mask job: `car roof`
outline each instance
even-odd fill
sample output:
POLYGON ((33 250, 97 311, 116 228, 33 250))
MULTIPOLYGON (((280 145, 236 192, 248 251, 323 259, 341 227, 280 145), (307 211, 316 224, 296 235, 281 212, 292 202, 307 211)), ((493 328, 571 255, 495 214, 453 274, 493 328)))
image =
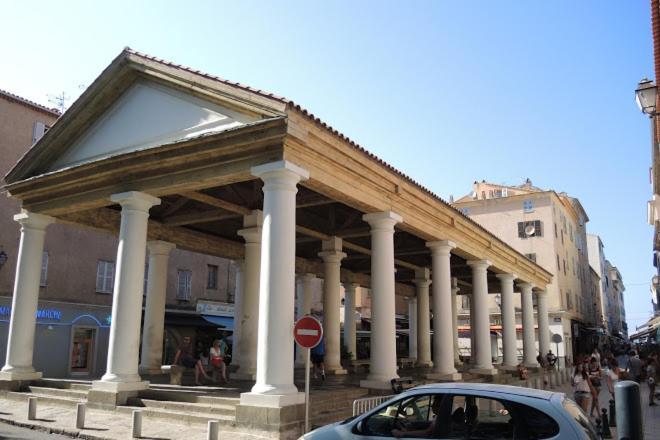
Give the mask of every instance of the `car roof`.
POLYGON ((536 398, 546 400, 550 400, 553 396, 561 393, 516 386, 487 383, 465 383, 458 382, 454 383, 443 383, 429 384, 416 387, 409 391, 417 390, 445 392, 450 390, 457 391, 492 392, 517 396, 536 398))

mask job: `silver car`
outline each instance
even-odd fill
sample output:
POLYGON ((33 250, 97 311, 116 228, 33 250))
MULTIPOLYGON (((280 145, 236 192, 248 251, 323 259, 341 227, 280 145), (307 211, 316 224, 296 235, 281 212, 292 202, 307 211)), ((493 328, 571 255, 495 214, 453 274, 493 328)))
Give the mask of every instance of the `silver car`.
POLYGON ((458 439, 522 439, 583 439, 596 440, 601 438, 594 427, 582 410, 562 393, 504 385, 463 383, 448 383, 422 386, 407 391, 365 413, 341 422, 319 428, 301 437, 306 440, 365 440, 389 438, 411 439, 416 438, 458 439))

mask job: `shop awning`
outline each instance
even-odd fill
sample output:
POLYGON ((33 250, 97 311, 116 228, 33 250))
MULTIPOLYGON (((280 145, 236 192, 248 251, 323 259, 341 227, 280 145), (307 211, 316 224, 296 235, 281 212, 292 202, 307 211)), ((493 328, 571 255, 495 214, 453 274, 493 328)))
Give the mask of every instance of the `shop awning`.
POLYGON ((232 317, 217 316, 209 315, 201 315, 205 320, 224 329, 233 331, 234 327, 234 318, 232 317))

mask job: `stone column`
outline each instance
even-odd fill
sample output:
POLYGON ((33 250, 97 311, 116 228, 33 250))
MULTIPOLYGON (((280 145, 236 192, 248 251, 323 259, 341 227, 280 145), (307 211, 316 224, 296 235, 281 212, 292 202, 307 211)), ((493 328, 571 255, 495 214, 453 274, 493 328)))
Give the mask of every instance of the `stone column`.
POLYGON ((106 391, 115 393, 135 391, 148 388, 148 382, 142 381, 138 373, 140 326, 142 307, 147 230, 149 211, 152 206, 160 204, 160 199, 145 193, 133 191, 112 195, 110 200, 121 205, 121 220, 114 286, 111 323, 108 348, 107 369, 101 380, 92 382, 92 391, 106 391))
POLYGON ((416 298, 405 298, 408 306, 408 313, 409 329, 408 340, 409 350, 408 357, 412 359, 417 359, 417 302, 416 298))
POLYGON ((530 367, 538 367, 535 351, 534 320, 532 290, 533 286, 529 283, 519 283, 518 286, 521 290, 522 319, 523 341, 523 365, 530 367))
POLYGON ((456 367, 462 364, 460 357, 458 332, 457 299, 457 295, 460 290, 458 286, 458 282, 457 278, 452 278, 452 301, 451 305, 452 311, 453 344, 454 356, 454 363, 456 367))
POLYGON ((517 275, 511 274, 498 274, 497 277, 500 281, 501 287, 501 308, 502 326, 503 348, 503 358, 502 367, 514 369, 518 366, 517 353, 517 346, 516 325, 514 299, 513 295, 514 287, 514 281, 517 275))
POLYGON ((15 381, 40 379, 42 374, 34 370, 33 363, 34 341, 36 325, 36 314, 38 306, 39 286, 44 243, 47 226, 56 220, 51 217, 25 211, 14 216, 14 220, 21 225, 21 231, 13 295, 7 347, 6 362, 0 373, 0 380, 15 381))
POLYGON ((341 363, 340 340, 340 323, 341 291, 340 268, 341 260, 347 256, 342 251, 342 239, 337 237, 331 237, 330 239, 322 242, 322 250, 318 255, 323 259, 324 265, 324 279, 323 314, 324 312, 323 324, 325 344, 325 372, 331 374, 346 374, 346 370, 342 368, 341 363))
POLYGON ((240 328, 237 342, 238 348, 238 369, 233 375, 236 379, 251 380, 256 379, 257 361, 257 343, 259 316, 259 296, 263 213, 257 209, 243 218, 243 228, 237 232, 245 241, 245 254, 243 276, 243 286, 240 315, 235 315, 235 326, 240 328))
POLYGON ((538 330, 539 352, 544 357, 548 352, 550 348, 549 329, 549 320, 547 302, 547 294, 546 290, 541 292, 537 292, 537 312, 538 330))
POLYGON ((488 293, 487 268, 492 264, 487 260, 474 260, 466 262, 472 269, 473 292, 472 299, 470 304, 472 315, 475 319, 471 323, 471 331, 473 332, 475 345, 472 355, 474 362, 473 368, 470 372, 480 374, 493 375, 497 373, 497 370, 493 368, 491 354, 490 325, 488 302, 488 293))
POLYGON ((149 258, 146 299, 142 337, 142 343, 139 372, 143 374, 161 374, 163 340, 168 268, 168 261, 171 250, 175 248, 174 244, 163 241, 151 241, 146 244, 149 252, 149 258))
POLYGON ((234 310, 234 329, 232 337, 234 344, 232 348, 233 357, 231 363, 240 366, 242 362, 240 358, 240 341, 242 341, 240 320, 243 315, 244 287, 244 271, 245 267, 244 260, 236 260, 234 262, 236 271, 235 272, 234 310))
MULTIPOLYGON (((297 319, 310 314, 311 313, 312 297, 312 284, 314 279, 316 279, 316 275, 311 273, 306 273, 298 277, 300 290, 298 290, 298 314, 297 319)), ((304 352, 306 351, 296 346, 296 366, 304 368, 305 364, 305 357, 304 352)))
POLYGON ((445 240, 426 243, 426 246, 431 249, 432 257, 432 272, 433 276, 432 291, 433 309, 434 315, 433 322, 434 326, 433 349, 433 372, 428 377, 435 380, 455 381, 461 378, 454 365, 454 352, 451 302, 451 290, 452 292, 450 262, 451 250, 456 247, 455 243, 445 240))
POLYGON ((393 240, 395 224, 402 221, 402 217, 391 211, 365 214, 362 219, 371 225, 371 282, 372 300, 371 347, 370 372, 366 380, 360 382, 361 387, 380 389, 391 389, 390 380, 397 377, 395 307, 395 285, 394 244, 393 240))
POLYGON ((356 334, 356 322, 355 318, 356 298, 356 291, 359 285, 355 283, 344 284, 345 291, 344 315, 344 342, 347 352, 351 353, 353 359, 357 359, 356 334))
POLYGON ((295 292, 296 195, 298 181, 309 178, 309 172, 287 161, 280 161, 253 167, 251 173, 264 181, 263 223, 259 292, 259 312, 256 383, 250 392, 241 394, 240 405, 279 408, 303 403, 304 393, 299 393, 294 384, 294 344, 293 335, 295 292))
POLYGON ((426 268, 416 270, 414 281, 416 285, 417 305, 417 365, 424 367, 432 366, 431 353, 430 318, 430 300, 429 289, 431 284, 430 275, 430 270, 426 268))

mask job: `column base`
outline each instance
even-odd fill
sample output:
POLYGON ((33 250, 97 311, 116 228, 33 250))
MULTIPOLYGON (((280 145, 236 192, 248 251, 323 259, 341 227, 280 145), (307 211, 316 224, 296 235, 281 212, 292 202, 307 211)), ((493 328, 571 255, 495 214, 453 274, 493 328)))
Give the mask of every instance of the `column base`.
POLYGON ((468 373, 486 376, 494 376, 498 374, 500 372, 495 368, 473 368, 467 371, 470 372, 468 373))
POLYGON ((342 367, 338 367, 330 368, 326 367, 325 370, 326 375, 345 375, 349 372, 348 371, 342 367))
POLYGON ((496 368, 501 371, 510 372, 517 372, 517 365, 497 365, 496 368))
POLYGON ((92 382, 92 390, 102 391, 116 393, 120 392, 137 391, 143 390, 149 388, 149 381, 127 382, 114 382, 101 380, 97 380, 92 382))
POLYGON ((433 362, 431 361, 417 361, 416 364, 417 367, 431 367, 433 366, 433 362))
POLYGON ((25 381, 38 380, 42 378, 42 373, 33 370, 24 370, 14 369, 7 371, 0 371, 0 381, 25 381))
POLYGON ((149 381, 131 382, 109 382, 100 380, 92 382, 92 387, 88 393, 87 400, 90 407, 95 408, 113 409, 118 406, 126 404, 129 398, 137 396, 139 391, 149 388, 149 381))
POLYGON ((158 367, 139 367, 139 371, 138 369, 140 375, 149 375, 153 376, 158 375, 164 375, 168 373, 163 372, 161 366, 158 367))
POLYGON ((240 393, 240 406, 276 408, 282 408, 287 406, 302 405, 304 404, 305 394, 298 392, 290 394, 265 394, 250 392, 240 393))
MULTIPOLYGON (((254 438, 264 438, 264 433, 268 438, 277 439, 295 439, 304 434, 304 428, 305 404, 296 404, 280 406, 269 406, 244 404, 241 398, 241 403, 236 405, 235 420, 236 426, 241 428, 251 439, 253 436, 248 434, 254 433, 254 438)), ((246 394, 253 394, 251 393, 243 393, 241 397, 246 394)), ((303 394, 302 400, 304 400, 304 393, 300 393, 303 394)))
POLYGON ((451 373, 431 373, 426 375, 426 378, 440 382, 454 382, 462 380, 462 374, 457 372, 451 373))
POLYGON ((240 370, 233 373, 231 375, 231 379, 234 379, 248 381, 256 381, 256 370, 255 372, 245 371, 240 371, 240 370))

